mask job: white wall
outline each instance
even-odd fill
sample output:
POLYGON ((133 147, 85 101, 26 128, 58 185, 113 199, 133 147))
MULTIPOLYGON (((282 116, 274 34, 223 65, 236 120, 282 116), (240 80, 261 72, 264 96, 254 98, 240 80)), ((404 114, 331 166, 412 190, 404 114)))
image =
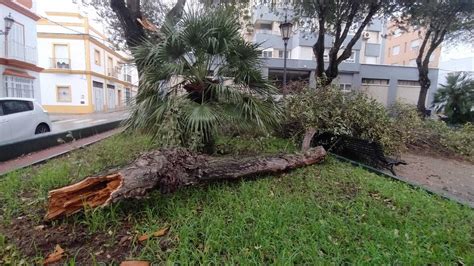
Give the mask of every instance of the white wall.
POLYGON ((361 86, 361 90, 373 99, 374 99, 385 106, 387 106, 388 100, 388 89, 389 89, 388 85, 370 85, 364 84, 361 86))
POLYGON ((107 56, 105 51, 101 48, 91 43, 90 55, 91 61, 91 70, 98 73, 106 75, 106 70, 107 56), (94 52, 96 48, 101 54, 101 64, 100 66, 95 64, 94 52))
MULTIPOLYGON (((30 47, 35 48, 35 53, 37 53, 37 36, 36 38, 37 32, 36 21, 10 8, 0 4, 0 29, 4 30, 5 26, 5 22, 3 18, 10 14, 15 21, 24 26, 25 41, 25 45, 30 47)), ((0 57, 5 57, 4 35, 0 35, 0 43, 2 44, 0 48, 0 57)))
POLYGON ((83 40, 67 39, 42 38, 38 38, 38 48, 41 52, 39 55, 39 66, 43 68, 51 68, 51 62, 53 55, 53 44, 68 44, 70 50, 71 70, 86 70, 85 59, 85 45, 83 40))
POLYGON ((398 85, 397 89, 396 100, 405 103, 409 104, 416 105, 418 101, 420 89, 420 86, 406 86, 398 85))
POLYGON ((69 74, 45 73, 41 73, 41 87, 42 105, 88 105, 88 91, 87 80, 85 75, 69 74), (57 85, 71 86, 71 90, 72 102, 57 102, 57 91, 56 87, 57 85), (82 94, 84 97, 84 104, 81 104, 82 94))

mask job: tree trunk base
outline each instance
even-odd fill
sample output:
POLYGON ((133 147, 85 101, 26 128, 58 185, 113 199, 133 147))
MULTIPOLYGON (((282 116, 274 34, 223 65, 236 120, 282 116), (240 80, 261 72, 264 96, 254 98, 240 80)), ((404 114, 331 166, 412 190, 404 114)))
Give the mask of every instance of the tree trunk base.
POLYGON ((181 148, 156 150, 142 155, 130 165, 116 172, 101 176, 89 177, 75 184, 50 191, 48 195, 49 202, 45 220, 52 220, 57 218, 74 214, 81 211, 84 207, 91 208, 107 206, 120 200, 130 198, 143 198, 150 190, 159 189, 163 193, 172 192, 181 187, 219 180, 230 180, 265 174, 273 174, 317 163, 324 159, 326 152, 323 147, 317 147, 298 154, 287 154, 263 157, 255 157, 240 159, 231 158, 217 159, 205 155, 197 154, 181 148))

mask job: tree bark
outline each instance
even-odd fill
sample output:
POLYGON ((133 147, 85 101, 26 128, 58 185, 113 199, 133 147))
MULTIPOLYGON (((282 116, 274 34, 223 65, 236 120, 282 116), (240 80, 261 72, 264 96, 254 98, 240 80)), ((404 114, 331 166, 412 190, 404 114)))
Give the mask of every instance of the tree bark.
POLYGON ((311 144, 311 142, 313 138, 317 131, 315 128, 310 128, 306 130, 302 143, 301 149, 303 152, 308 150, 310 148, 311 144))
POLYGON ((324 159, 326 152, 323 147, 317 147, 298 154, 287 154, 262 157, 254 157, 241 159, 227 158, 213 158, 205 155, 197 154, 181 148, 156 150, 142 155, 130 165, 118 171, 104 175, 89 177, 75 184, 65 187, 50 191, 48 195, 48 209, 44 220, 52 220, 64 216, 68 216, 80 211, 86 206, 91 208, 107 206, 120 200, 130 198, 143 198, 150 190, 159 189, 163 193, 173 192, 181 187, 221 180, 232 180, 264 174, 273 174, 317 163, 324 159))
POLYGON ((111 7, 117 16, 123 29, 126 42, 128 47, 132 48, 138 45, 146 39, 146 35, 142 25, 139 23, 138 19, 142 19, 142 16, 140 8, 140 0, 128 0, 126 5, 124 0, 111 0, 111 7))

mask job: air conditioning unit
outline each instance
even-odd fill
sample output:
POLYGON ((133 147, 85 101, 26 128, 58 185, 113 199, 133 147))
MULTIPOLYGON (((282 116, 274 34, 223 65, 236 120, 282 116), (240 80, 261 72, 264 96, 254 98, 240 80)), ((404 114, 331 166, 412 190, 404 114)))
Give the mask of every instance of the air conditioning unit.
POLYGON ((370 33, 368 32, 363 32, 362 35, 363 39, 369 39, 370 37, 370 33))

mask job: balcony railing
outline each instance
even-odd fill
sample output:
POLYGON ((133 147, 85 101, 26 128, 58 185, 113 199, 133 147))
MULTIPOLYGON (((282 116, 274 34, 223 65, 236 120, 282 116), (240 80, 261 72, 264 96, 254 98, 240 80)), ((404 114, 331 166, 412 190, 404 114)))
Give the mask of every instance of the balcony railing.
POLYGON ((118 72, 116 68, 107 68, 107 76, 118 78, 118 72))
POLYGON ((50 58, 51 66, 51 68, 56 69, 71 69, 71 63, 69 58, 50 58))
POLYGON ((125 80, 123 81, 131 82, 131 78, 132 79, 130 74, 124 74, 123 79, 125 80))
POLYGON ((37 51, 36 47, 29 46, 15 41, 11 40, 7 41, 7 53, 6 57, 10 59, 13 59, 29 63, 34 64, 36 65, 37 61, 37 51))

